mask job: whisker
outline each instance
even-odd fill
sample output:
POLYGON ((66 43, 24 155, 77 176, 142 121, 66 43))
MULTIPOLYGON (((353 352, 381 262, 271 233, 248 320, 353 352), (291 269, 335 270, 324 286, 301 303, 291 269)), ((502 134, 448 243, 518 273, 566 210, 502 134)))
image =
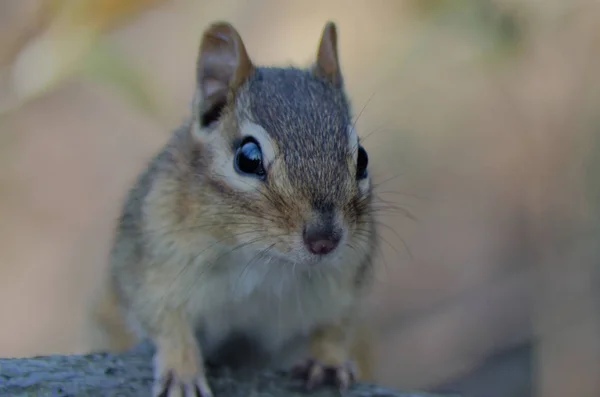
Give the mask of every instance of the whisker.
POLYGON ((378 133, 383 132, 391 132, 395 131, 391 128, 387 128, 383 126, 385 125, 380 125, 367 134, 361 137, 361 142, 363 142, 363 143, 370 137, 378 133))
MULTIPOLYGON (((258 194, 274 207, 281 207, 285 209, 289 207, 288 203, 284 200, 281 200, 279 195, 268 194, 262 190, 255 186, 254 186, 247 181, 242 178, 239 178, 239 181, 243 183, 252 188, 252 192, 253 191, 258 194)), ((227 177, 221 174, 216 174, 222 178, 226 179, 227 177)))
POLYGON ((374 191, 375 190, 382 186, 403 176, 403 174, 397 174, 393 176, 385 179, 372 185, 371 189, 374 191))
POLYGON ((380 214, 385 216, 389 214, 396 215, 402 215, 411 220, 418 223, 419 219, 411 212, 405 208, 400 207, 396 208, 381 208, 373 207, 367 210, 369 214, 376 215, 380 215, 380 214))
POLYGON ((352 128, 356 128, 356 124, 359 120, 364 111, 367 107, 376 94, 378 92, 375 89, 366 102, 363 106, 361 110, 352 124, 352 128))
MULTIPOLYGON (((383 252, 380 244, 375 244, 374 249, 380 253, 384 266, 386 272, 386 276, 385 278, 387 281, 388 277, 389 265, 383 252)), ((365 232, 366 233, 356 233, 357 239, 360 243, 362 241, 365 245, 369 245, 369 240, 371 237, 371 235, 365 232)), ((366 250, 361 248, 356 248, 361 250, 362 254, 366 256, 367 254, 366 250)), ((377 279, 377 272, 374 272, 375 279, 379 282, 384 283, 384 281, 377 279)), ((356 254, 359 255, 361 254, 356 254)))
POLYGON ((276 243, 271 244, 271 245, 255 254, 252 259, 247 262, 245 266, 244 265, 238 276, 234 285, 237 286, 239 282, 243 275, 246 271, 251 265, 253 263, 271 250, 276 244, 276 243))
POLYGON ((372 188, 372 192, 373 196, 379 198, 384 195, 395 195, 408 197, 420 200, 424 200, 426 197, 417 194, 404 192, 400 191, 386 190, 388 191, 379 191, 374 188, 372 188))
POLYGON ((264 226, 258 222, 230 222, 216 221, 209 223, 200 223, 174 229, 168 228, 167 227, 158 229, 145 230, 138 232, 141 234, 145 234, 166 236, 166 235, 190 231, 194 231, 206 228, 221 226, 227 227, 228 226, 247 226, 251 227, 264 226))
MULTIPOLYGON (((231 249, 222 253, 218 257, 213 260, 209 262, 210 264, 208 269, 211 269, 218 264, 220 259, 227 255, 228 255, 237 250, 251 245, 261 241, 265 238, 261 236, 237 245, 231 249)), ((207 272, 203 272, 196 278, 198 279, 207 272)), ((191 291, 188 291, 188 296, 191 291)), ((193 283, 192 286, 196 284, 197 283, 193 283)))
MULTIPOLYGON (((165 299, 168 294, 177 281, 182 275, 185 271, 189 270, 191 266, 196 264, 196 259, 216 245, 217 245, 230 237, 228 237, 223 239, 217 240, 196 254, 192 257, 188 258, 187 262, 180 270, 175 276, 169 285, 166 289, 163 295, 160 300, 165 299)), ((213 268, 213 264, 209 261, 202 264, 204 270, 199 274, 198 278, 202 277, 208 271, 213 268)), ((237 237, 247 234, 251 233, 255 233, 255 231, 251 231, 247 232, 242 232, 233 236, 237 237)))
MULTIPOLYGON (((376 222, 378 226, 382 226, 393 233, 400 241, 404 247, 412 261, 414 258, 411 251, 405 241, 396 230, 385 223, 381 221, 376 221, 376 222)), ((379 235, 380 238, 391 246, 395 251, 399 253, 395 247, 391 244, 381 235, 379 235)))

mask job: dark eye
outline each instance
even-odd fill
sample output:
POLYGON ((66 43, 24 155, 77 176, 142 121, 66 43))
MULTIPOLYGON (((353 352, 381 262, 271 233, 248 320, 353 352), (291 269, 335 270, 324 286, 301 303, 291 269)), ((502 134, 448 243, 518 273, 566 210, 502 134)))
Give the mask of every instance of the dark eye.
POLYGON ((235 169, 240 173, 254 175, 261 177, 264 177, 265 173, 263 166, 263 159, 260 147, 254 138, 249 137, 243 140, 236 152, 235 159, 235 169))
POLYGON ((368 164, 368 156, 366 150, 361 146, 359 146, 358 151, 356 174, 356 176, 357 180, 361 180, 366 178, 368 174, 367 172, 368 164))

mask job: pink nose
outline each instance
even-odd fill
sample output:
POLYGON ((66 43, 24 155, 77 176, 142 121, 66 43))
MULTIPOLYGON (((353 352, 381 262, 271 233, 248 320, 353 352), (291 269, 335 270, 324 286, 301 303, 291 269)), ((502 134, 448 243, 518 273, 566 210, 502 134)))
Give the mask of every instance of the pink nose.
POLYGON ((307 231, 306 228, 303 234, 303 239, 305 244, 307 248, 312 254, 319 255, 323 255, 327 254, 331 252, 338 246, 340 239, 339 237, 333 234, 320 231, 307 231))

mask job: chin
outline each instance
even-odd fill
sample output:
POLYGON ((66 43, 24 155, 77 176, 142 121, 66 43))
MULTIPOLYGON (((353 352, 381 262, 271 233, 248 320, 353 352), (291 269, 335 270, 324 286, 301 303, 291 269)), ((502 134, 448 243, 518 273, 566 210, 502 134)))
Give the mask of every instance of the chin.
POLYGON ((286 256, 286 260, 298 267, 303 267, 309 270, 319 267, 321 269, 332 267, 337 267, 341 260, 344 254, 344 249, 341 247, 325 255, 316 255, 311 253, 303 247, 299 247, 297 251, 286 256))

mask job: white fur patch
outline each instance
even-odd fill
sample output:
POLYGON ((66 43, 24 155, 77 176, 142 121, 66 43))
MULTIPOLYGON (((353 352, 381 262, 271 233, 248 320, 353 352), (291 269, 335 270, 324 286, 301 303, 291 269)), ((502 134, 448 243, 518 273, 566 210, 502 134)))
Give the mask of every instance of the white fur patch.
POLYGON ((358 186, 360 191, 362 192, 366 192, 369 189, 370 185, 370 178, 368 177, 358 182, 358 186))

